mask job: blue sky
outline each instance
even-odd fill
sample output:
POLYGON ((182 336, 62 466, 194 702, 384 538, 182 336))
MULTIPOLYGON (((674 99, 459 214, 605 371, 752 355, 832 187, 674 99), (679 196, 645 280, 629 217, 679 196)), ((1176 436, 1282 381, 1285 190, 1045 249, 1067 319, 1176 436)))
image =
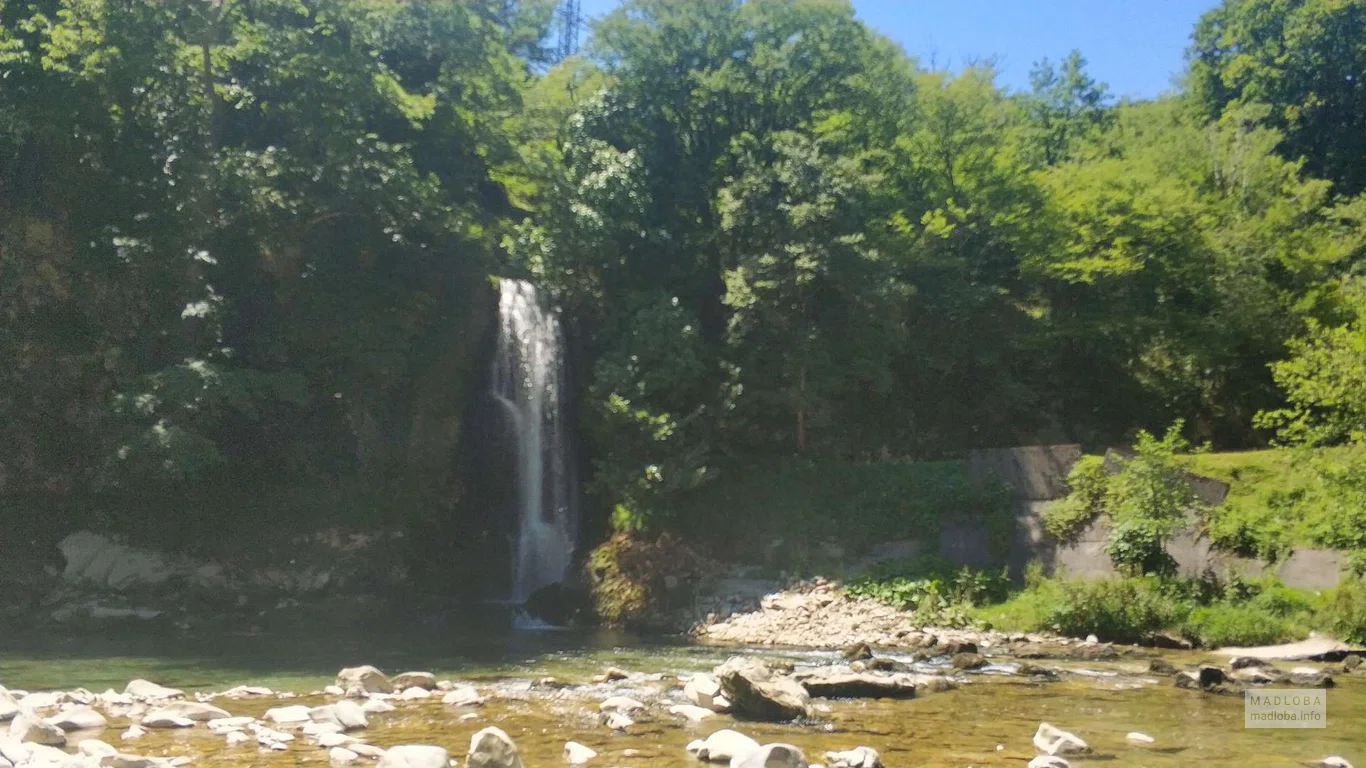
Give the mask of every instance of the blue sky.
MULTIPOLYGON (((1075 47, 1087 58, 1091 75, 1109 84, 1112 93, 1119 97, 1150 98, 1174 87, 1173 80, 1183 69, 1183 54, 1195 23, 1202 13, 1218 4, 1218 0, 853 0, 859 18, 896 41, 927 65, 932 61, 956 69, 967 59, 997 56, 1001 85, 1016 89, 1028 88, 1028 72, 1033 62, 1044 57, 1057 61, 1075 47)), ((618 5, 618 0, 580 0, 584 15, 590 17, 602 15, 618 5)))

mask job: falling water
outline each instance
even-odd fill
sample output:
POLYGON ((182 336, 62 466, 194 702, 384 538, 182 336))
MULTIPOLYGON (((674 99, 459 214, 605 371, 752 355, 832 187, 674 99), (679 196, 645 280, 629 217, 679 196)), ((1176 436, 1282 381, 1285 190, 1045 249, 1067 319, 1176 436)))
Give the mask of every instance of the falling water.
POLYGON ((500 279, 500 327, 493 373, 493 397, 505 409, 515 448, 517 537, 514 555, 513 600, 520 604, 541 587, 566 581, 572 561, 577 526, 565 397, 562 335, 557 315, 541 304, 535 287, 524 281, 500 279))

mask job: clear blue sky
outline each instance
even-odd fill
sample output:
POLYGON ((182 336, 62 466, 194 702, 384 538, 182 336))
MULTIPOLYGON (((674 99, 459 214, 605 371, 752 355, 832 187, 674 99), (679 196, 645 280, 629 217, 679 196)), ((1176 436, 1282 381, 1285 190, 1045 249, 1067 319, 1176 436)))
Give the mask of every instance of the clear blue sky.
MULTIPOLYGON (((1044 57, 1057 61, 1075 47, 1087 58, 1091 75, 1109 84, 1112 93, 1119 97, 1150 98, 1174 87, 1172 79, 1183 71, 1183 54, 1195 23, 1202 13, 1218 4, 1218 0, 853 0, 859 18, 900 44, 923 63, 956 69, 967 59, 997 56, 1000 84, 1013 89, 1028 88, 1028 72, 1033 62, 1044 57)), ((618 0, 580 0, 585 17, 598 17, 620 4, 618 0)))

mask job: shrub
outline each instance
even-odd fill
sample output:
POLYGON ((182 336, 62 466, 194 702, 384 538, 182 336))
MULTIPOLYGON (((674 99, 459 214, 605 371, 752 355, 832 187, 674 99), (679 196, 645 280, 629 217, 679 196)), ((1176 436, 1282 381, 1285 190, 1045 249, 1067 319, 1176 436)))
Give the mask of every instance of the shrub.
POLYGON ((1240 605, 1223 603, 1194 609, 1183 624, 1182 631, 1187 638, 1204 647, 1266 645, 1283 642, 1296 638, 1296 633, 1285 619, 1250 604, 1240 605))
POLYGON ((1043 524, 1048 533, 1063 543, 1072 543, 1091 522, 1104 511, 1109 476, 1101 456, 1083 456, 1073 467, 1067 478, 1068 495, 1049 504, 1043 512, 1043 524))
POLYGON ((1316 625, 1338 638, 1352 643, 1366 643, 1366 584, 1356 577, 1348 577, 1337 587, 1326 592, 1321 598, 1315 617, 1316 625))
POLYGON ((973 606, 1003 599, 1009 582, 1007 572, 994 575, 964 567, 954 570, 939 559, 928 559, 920 561, 900 561, 877 564, 843 588, 850 597, 873 599, 899 609, 914 612, 920 622, 945 626, 961 626, 972 622, 968 610, 973 606))
POLYGON ((1160 581, 1154 578, 1133 578, 1117 580, 1063 582, 1058 601, 1048 614, 1045 624, 1066 635, 1083 636, 1093 633, 1104 640, 1118 642, 1140 642, 1153 633, 1177 624, 1184 613, 1180 604, 1163 593, 1160 581))
POLYGON ((664 534, 655 539, 647 539, 637 534, 619 533, 592 551, 587 561, 587 574, 596 613, 606 624, 649 627, 661 623, 670 607, 671 587, 694 580, 701 569, 701 559, 679 539, 671 534, 664 534))

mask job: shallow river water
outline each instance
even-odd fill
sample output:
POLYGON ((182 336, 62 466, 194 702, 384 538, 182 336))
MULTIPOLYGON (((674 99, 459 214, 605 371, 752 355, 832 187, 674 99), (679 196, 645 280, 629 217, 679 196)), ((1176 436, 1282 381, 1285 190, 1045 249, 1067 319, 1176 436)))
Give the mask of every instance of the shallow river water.
MULTIPOLYGON (((122 687, 131 678, 144 678, 189 691, 217 691, 243 683, 301 694, 297 699, 217 699, 214 703, 237 715, 258 716, 271 706, 323 703, 323 697, 306 695, 331 683, 339 667, 370 663, 389 673, 423 669, 443 678, 475 684, 489 700, 481 708, 449 708, 438 701, 396 702, 398 711, 372 716, 369 729, 355 734, 376 745, 435 744, 462 758, 475 731, 492 724, 504 729, 518 744, 528 767, 564 765, 563 744, 572 739, 599 751, 593 766, 697 767, 683 748, 689 741, 728 726, 764 742, 783 741, 802 746, 811 762, 820 762, 825 751, 865 745, 878 749, 887 767, 1024 766, 1035 754, 1030 739, 1041 720, 1073 732, 1090 742, 1095 754, 1071 761, 1074 766, 1235 766, 1249 768, 1304 765, 1334 754, 1366 765, 1366 674, 1340 675, 1338 687, 1327 691, 1328 727, 1314 730, 1244 729, 1243 699, 1176 689, 1146 674, 1146 658, 1110 663, 1036 662, 1064 671, 1059 682, 1038 683, 1012 674, 1009 662, 962 676, 959 689, 907 701, 827 701, 812 722, 787 725, 740 723, 722 715, 692 727, 667 713, 668 704, 684 702, 676 676, 710 668, 736 652, 789 659, 799 666, 833 663, 838 655, 826 652, 729 648, 648 641, 605 633, 536 632, 480 634, 428 631, 298 636, 287 633, 199 639, 156 635, 0 640, 0 685, 31 690, 122 687), (650 706, 627 733, 616 733, 597 723, 597 701, 616 694, 631 695, 650 706), (633 673, 628 681, 594 685, 588 680, 609 664, 633 673), (1123 738, 1132 730, 1155 737, 1155 748, 1133 748, 1123 738), (561 690, 533 689, 530 682, 549 675, 574 686, 561 690)), ((327 753, 301 737, 284 752, 261 751, 254 745, 230 747, 203 728, 159 732, 122 744, 117 733, 128 723, 116 720, 103 733, 77 734, 72 738, 101 738, 138 755, 195 756, 197 765, 268 767, 327 763, 327 753)), ((1166 653, 1178 667, 1190 667, 1212 657, 1197 653, 1166 653)))

